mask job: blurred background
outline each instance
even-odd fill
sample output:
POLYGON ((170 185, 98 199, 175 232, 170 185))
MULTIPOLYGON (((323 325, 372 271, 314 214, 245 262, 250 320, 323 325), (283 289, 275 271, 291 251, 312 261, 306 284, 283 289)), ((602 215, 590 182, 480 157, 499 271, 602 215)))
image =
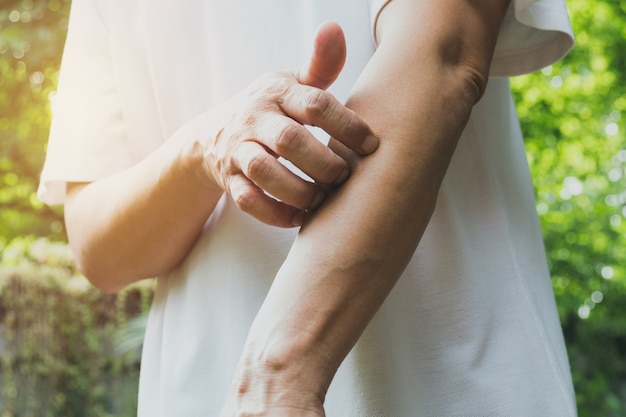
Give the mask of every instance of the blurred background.
MULTIPOLYGON (((62 211, 42 206, 35 194, 44 157, 60 59, 67 28, 70 0, 0 0, 0 417, 130 417, 135 415, 141 341, 153 288, 151 281, 138 284, 116 295, 106 295, 91 287, 75 268, 65 239, 62 211)), ((526 141, 528 157, 534 178, 538 211, 542 224, 561 321, 568 346, 580 417, 626 416, 626 23, 626 0, 568 0, 568 4, 577 38, 577 46, 563 61, 534 74, 511 79, 526 141)))

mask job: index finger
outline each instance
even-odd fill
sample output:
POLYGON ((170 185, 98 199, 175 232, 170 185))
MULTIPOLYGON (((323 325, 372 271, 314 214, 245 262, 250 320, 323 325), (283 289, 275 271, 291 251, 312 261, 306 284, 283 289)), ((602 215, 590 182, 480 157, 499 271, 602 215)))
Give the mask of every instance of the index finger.
POLYGON ((378 146, 378 140, 372 133, 368 125, 354 112, 341 103, 331 94, 318 88, 297 84, 292 84, 283 96, 277 99, 277 103, 284 113, 299 123, 318 127, 357 153, 365 155, 374 152, 378 146))

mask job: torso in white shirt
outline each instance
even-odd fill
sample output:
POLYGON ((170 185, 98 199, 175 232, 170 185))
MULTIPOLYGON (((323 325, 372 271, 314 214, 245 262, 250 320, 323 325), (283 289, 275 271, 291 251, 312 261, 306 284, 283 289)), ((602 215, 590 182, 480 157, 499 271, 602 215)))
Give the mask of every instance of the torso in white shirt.
MULTIPOLYGON (((552 294, 523 145, 506 79, 492 79, 481 102, 476 106, 444 180, 434 215, 414 257, 396 286, 338 372, 325 402, 328 416, 575 416, 569 369, 552 294)), ((382 2, 363 1, 221 0, 194 2, 143 0, 116 5, 114 0, 80 8, 103 25, 96 41, 108 44, 110 56, 102 60, 103 86, 115 86, 115 94, 101 103, 120 127, 108 136, 118 138, 119 158, 112 150, 110 167, 103 161, 87 179, 121 169, 116 163, 138 161, 206 108, 217 106, 265 72, 298 66, 307 61, 315 28, 325 20, 335 20, 344 27, 348 44, 348 60, 343 74, 331 90, 343 101, 375 49, 371 33, 372 22, 382 2)), ((187 261, 169 276, 159 278, 142 357, 139 416, 218 416, 250 325, 294 239, 296 230, 270 228, 239 212, 230 199, 223 197, 187 261)), ((50 160, 42 185, 53 191, 55 181, 70 180, 50 160)), ((80 136, 61 117, 52 135, 80 136)), ((537 15, 538 27, 550 26, 537 15)), ((559 21, 555 29, 570 30, 559 21)), ((557 8, 562 2, 547 2, 557 8)), ((511 57, 503 52, 503 63, 511 57)))

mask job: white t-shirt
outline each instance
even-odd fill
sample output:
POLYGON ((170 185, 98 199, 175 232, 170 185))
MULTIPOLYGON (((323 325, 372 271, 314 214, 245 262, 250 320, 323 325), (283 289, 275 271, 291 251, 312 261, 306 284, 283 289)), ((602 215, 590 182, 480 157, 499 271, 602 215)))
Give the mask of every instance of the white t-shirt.
MULTIPOLYGON (((400 280, 339 370, 331 386, 325 405, 328 417, 361 416, 401 417, 420 416, 576 416, 570 373, 547 267, 520 130, 506 79, 491 78, 483 99, 476 105, 442 185, 434 215, 415 254, 400 280)), ((214 0, 201 2, 153 0, 115 1, 74 0, 46 162, 40 186, 40 197, 49 204, 63 203, 66 181, 94 181, 132 166, 169 138, 185 132, 195 116, 227 99, 265 72, 296 67, 306 61, 315 29, 324 20, 338 21, 346 32, 349 53, 346 68, 331 90, 343 100, 374 51, 372 28, 385 0, 214 0)), ((188 259, 169 276, 159 278, 144 345, 139 405, 139 416, 207 417, 219 414, 250 325, 294 239, 296 230, 271 228, 240 212, 229 198, 223 197, 188 259)), ((574 44, 564 0, 514 0, 500 34, 491 73, 494 77, 530 72, 561 58, 574 44)))

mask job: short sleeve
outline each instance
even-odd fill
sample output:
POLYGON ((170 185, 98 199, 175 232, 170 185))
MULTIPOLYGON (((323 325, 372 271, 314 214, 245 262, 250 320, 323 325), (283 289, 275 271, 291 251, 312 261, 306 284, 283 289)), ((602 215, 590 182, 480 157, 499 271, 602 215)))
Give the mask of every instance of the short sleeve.
POLYGON ((559 60, 565 56, 574 45, 574 37, 567 10, 565 0, 515 0, 509 9, 500 31, 489 75, 501 77, 519 75, 536 71, 559 60))
POLYGON ((376 26, 380 13, 383 9, 391 0, 369 0, 371 25, 371 29, 372 37, 376 44, 376 26))
POLYGON ((61 204, 65 201, 65 187, 67 182, 90 182, 110 175, 130 166, 131 162, 123 118, 116 85, 106 28, 100 12, 91 0, 73 0, 67 38, 62 61, 57 92, 52 102, 52 122, 46 159, 41 176, 38 195, 43 202, 50 205, 61 204))
MULTIPOLYGON (((498 38, 490 71, 490 76, 501 77, 519 75, 536 71, 561 59, 574 46, 574 37, 567 10, 565 0, 513 0, 502 25, 498 38)), ((391 0, 369 0, 372 32, 374 34, 378 17, 381 11, 391 0)))

